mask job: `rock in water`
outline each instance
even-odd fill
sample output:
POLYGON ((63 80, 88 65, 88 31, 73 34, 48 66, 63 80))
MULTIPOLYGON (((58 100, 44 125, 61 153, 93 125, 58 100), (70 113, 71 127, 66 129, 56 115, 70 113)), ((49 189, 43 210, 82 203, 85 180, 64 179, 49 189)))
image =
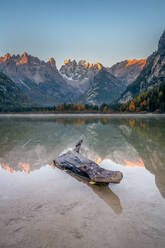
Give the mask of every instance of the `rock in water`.
POLYGON ((58 157, 53 161, 55 166, 61 169, 66 170, 69 172, 71 172, 83 177, 84 177, 88 180, 98 183, 120 183, 121 179, 123 178, 123 174, 119 171, 112 171, 102 168, 97 164, 95 162, 88 159, 79 154, 79 150, 82 142, 82 140, 77 143, 75 148, 73 151, 69 151, 62 155, 58 157))

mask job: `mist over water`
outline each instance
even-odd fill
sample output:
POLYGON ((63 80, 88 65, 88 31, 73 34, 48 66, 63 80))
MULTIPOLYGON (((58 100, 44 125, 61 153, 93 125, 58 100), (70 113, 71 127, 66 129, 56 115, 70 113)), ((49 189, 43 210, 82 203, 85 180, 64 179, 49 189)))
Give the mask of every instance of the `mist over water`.
POLYGON ((165 118, 157 116, 137 116, 96 117, 90 116, 68 117, 58 116, 18 117, 0 117, 0 124, 0 243, 0 247, 79 247, 139 247, 165 247, 165 241, 164 237, 165 227, 165 118), (53 159, 63 152, 73 148, 75 144, 80 138, 84 140, 81 151, 82 155, 86 156, 100 164, 104 168, 122 171, 124 176, 120 184, 105 186, 91 185, 78 177, 74 177, 58 169, 51 166, 53 159))

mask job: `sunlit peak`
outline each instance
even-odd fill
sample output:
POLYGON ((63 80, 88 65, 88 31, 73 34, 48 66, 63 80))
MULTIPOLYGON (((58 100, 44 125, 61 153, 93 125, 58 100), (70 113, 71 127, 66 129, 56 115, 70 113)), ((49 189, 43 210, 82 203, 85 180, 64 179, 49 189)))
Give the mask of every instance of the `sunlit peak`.
POLYGON ((140 65, 140 68, 143 69, 146 63, 146 59, 136 60, 138 59, 135 59, 131 60, 127 60, 126 68, 127 67, 137 64, 138 65, 140 65))
POLYGON ((21 59, 16 63, 16 65, 25 64, 28 62, 28 55, 25 51, 22 55, 21 59))
POLYGON ((74 61, 74 59, 65 59, 64 61, 64 65, 68 64, 69 63, 74 61))
POLYGON ((56 65, 56 62, 54 58, 50 58, 48 61, 52 67, 56 65))
POLYGON ((99 63, 97 61, 95 65, 98 67, 99 71, 100 70, 102 69, 102 65, 99 63))

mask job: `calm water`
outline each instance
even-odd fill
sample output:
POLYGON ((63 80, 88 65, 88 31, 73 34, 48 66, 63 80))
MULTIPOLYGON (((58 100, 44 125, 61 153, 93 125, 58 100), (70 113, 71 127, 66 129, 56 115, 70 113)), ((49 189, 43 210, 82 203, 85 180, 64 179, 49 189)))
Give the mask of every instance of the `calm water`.
POLYGON ((165 248, 165 118, 156 116, 124 117, 63 117, 13 117, 4 117, 0 116, 0 248, 61 248, 65 247, 70 248, 98 248, 102 247, 109 248, 165 248), (75 144, 80 138, 84 139, 81 153, 99 163, 105 168, 119 170, 123 172, 124 177, 120 184, 104 186, 91 185, 87 182, 72 176, 56 168, 52 168, 51 164, 53 159, 65 150, 73 148, 75 144))

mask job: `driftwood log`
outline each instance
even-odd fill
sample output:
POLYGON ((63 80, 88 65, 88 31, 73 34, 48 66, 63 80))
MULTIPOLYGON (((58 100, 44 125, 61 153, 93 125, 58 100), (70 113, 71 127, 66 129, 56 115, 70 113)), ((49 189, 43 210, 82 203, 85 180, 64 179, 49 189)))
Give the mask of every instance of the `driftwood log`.
POLYGON ((102 168, 97 164, 95 162, 88 159, 79 154, 79 151, 83 140, 80 140, 76 145, 73 151, 69 151, 64 154, 63 154, 58 157, 53 161, 55 166, 61 169, 66 170, 69 172, 74 173, 80 176, 85 178, 90 181, 98 183, 120 183, 121 179, 122 179, 123 175, 120 171, 112 171, 102 168))

